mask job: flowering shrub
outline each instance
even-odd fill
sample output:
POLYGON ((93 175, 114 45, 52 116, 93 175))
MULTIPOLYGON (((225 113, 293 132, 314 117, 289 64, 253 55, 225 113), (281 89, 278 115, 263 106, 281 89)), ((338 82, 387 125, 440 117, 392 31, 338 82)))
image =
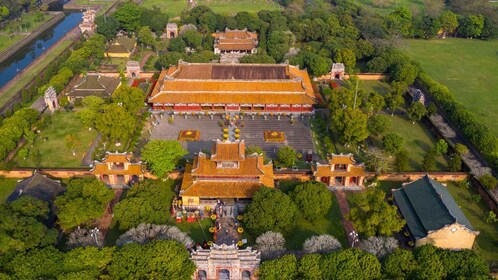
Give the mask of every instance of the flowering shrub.
POLYGON ((285 140, 285 136, 283 132, 275 131, 265 131, 264 134, 264 141, 267 142, 284 142, 285 140))

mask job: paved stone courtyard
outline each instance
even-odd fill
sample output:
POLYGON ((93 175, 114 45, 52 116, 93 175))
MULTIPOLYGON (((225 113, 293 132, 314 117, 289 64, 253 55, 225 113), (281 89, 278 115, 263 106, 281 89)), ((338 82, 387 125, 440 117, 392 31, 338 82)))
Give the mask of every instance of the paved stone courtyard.
MULTIPOLYGON (((283 117, 279 120, 275 117, 268 117, 267 121, 260 117, 256 117, 253 121, 249 116, 240 121, 240 139, 245 140, 246 146, 257 146, 262 148, 268 156, 275 157, 279 147, 286 145, 290 145, 300 153, 304 154, 311 150, 315 157, 316 153, 309 126, 309 117, 307 116, 301 119, 301 117, 295 118, 296 121, 294 125, 291 124, 289 117, 283 117), (263 134, 265 130, 280 131, 284 132, 286 141, 282 143, 275 143, 265 142, 263 134)), ((159 124, 155 125, 152 130, 151 139, 165 139, 176 140, 181 130, 200 130, 200 141, 181 142, 183 147, 189 151, 189 158, 200 151, 211 152, 212 140, 222 139, 223 132, 218 123, 222 119, 219 115, 212 120, 208 117, 203 116, 200 120, 197 116, 191 116, 187 119, 176 115, 173 124, 168 123, 167 115, 162 118, 158 118, 159 124)))

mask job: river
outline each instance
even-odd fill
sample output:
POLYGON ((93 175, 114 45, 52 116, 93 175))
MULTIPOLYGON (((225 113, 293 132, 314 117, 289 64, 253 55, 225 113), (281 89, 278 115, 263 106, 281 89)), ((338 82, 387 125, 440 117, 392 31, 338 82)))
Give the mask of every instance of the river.
POLYGON ((9 58, 0 64, 0 88, 14 78, 17 74, 25 69, 31 63, 65 35, 72 29, 80 23, 82 19, 82 13, 76 12, 66 13, 64 18, 48 29, 9 58))

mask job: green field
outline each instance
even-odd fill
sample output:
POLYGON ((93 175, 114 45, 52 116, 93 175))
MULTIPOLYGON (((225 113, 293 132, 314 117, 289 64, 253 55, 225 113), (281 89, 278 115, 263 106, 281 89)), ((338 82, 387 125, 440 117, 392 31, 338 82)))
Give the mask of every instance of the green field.
POLYGON ((455 96, 457 100, 464 104, 476 117, 479 120, 486 124, 493 134, 498 137, 498 80, 497 76, 498 72, 498 40, 489 41, 448 38, 443 40, 406 40, 404 48, 412 57, 416 61, 420 62, 424 70, 433 78, 437 81, 447 86, 455 96))
POLYGON ((72 42, 68 40, 62 42, 56 46, 48 52, 39 60, 37 64, 33 66, 31 65, 26 68, 24 74, 14 83, 12 83, 10 87, 2 89, 3 91, 0 95, 0 106, 4 105, 7 101, 11 99, 16 93, 26 87, 29 82, 30 82, 44 69, 57 58, 70 46, 72 42))
POLYGON ((28 156, 25 161, 17 155, 14 159, 18 166, 25 167, 37 167, 36 151, 39 151, 41 158, 40 166, 45 167, 79 167, 86 151, 97 134, 95 130, 90 131, 82 126, 81 122, 74 112, 64 112, 60 111, 52 115, 52 121, 48 128, 42 131, 38 134, 36 139, 32 148, 28 147, 30 151, 28 156), (74 135, 79 139, 80 144, 76 149, 76 156, 73 156, 72 151, 65 146, 65 137, 70 134, 74 135))
POLYGON ((377 6, 373 3, 377 2, 374 0, 357 0, 356 2, 363 5, 380 14, 385 14, 389 13, 393 11, 399 7, 405 7, 409 9, 413 13, 418 13, 423 11, 425 6, 423 0, 388 0, 384 6, 377 6))
MULTIPOLYGON (((240 11, 244 11, 252 13, 256 13, 261 10, 273 10, 280 9, 280 7, 276 2, 265 0, 237 0, 233 1, 227 0, 198 0, 196 5, 204 5, 210 7, 214 12, 223 14, 232 15, 240 11)), ((187 9, 187 1, 183 0, 144 0, 141 5, 142 6, 148 8, 156 6, 172 18, 180 16, 183 10, 187 9)))
POLYGON ((109 9, 111 5, 118 1, 112 0, 107 0, 109 1, 102 0, 104 1, 94 0, 76 0, 72 2, 72 4, 79 5, 90 5, 92 6, 99 5, 103 7, 98 11, 99 16, 101 14, 102 14, 109 9))
POLYGON ((14 179, 0 178, 0 203, 4 203, 8 197, 12 192, 15 188, 18 182, 18 179, 14 179))

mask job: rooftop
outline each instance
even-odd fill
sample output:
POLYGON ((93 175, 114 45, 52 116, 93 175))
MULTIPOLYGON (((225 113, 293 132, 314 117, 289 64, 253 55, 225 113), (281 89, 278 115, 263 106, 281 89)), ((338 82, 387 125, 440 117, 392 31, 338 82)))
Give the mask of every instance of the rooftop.
POLYGON ((7 199, 7 202, 11 202, 16 199, 23 195, 29 195, 46 202, 50 203, 54 200, 56 196, 64 192, 65 188, 61 186, 60 182, 52 180, 38 173, 35 173, 30 177, 18 183, 14 190, 7 199))
POLYGON ((83 75, 79 77, 75 86, 65 95, 72 97, 84 97, 92 95, 101 97, 106 98, 110 97, 115 90, 120 86, 121 82, 119 78, 114 78, 101 75, 97 73, 88 73, 87 75, 83 75))

